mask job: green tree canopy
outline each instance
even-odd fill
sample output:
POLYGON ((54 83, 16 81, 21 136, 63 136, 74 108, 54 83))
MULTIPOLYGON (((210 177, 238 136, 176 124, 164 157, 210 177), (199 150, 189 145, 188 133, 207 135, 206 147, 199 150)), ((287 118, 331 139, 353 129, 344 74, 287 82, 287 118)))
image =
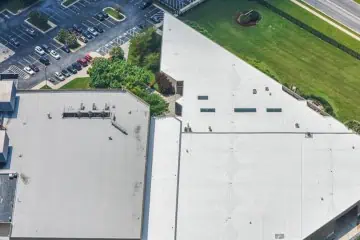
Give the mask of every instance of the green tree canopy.
POLYGON ((113 48, 112 48, 110 52, 109 53, 111 57, 112 60, 123 60, 124 58, 124 52, 121 47, 117 46, 113 48))

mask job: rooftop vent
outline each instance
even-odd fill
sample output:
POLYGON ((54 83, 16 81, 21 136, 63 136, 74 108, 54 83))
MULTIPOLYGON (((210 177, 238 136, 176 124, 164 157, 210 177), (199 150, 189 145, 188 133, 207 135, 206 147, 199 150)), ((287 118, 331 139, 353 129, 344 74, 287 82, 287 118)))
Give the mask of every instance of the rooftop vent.
POLYGON ((253 89, 253 94, 257 94, 257 90, 255 89, 253 89))
POLYGON ((110 107, 106 102, 105 104, 105 108, 103 109, 108 110, 110 109, 110 107))
POLYGON ((267 108, 266 111, 269 112, 282 112, 282 108, 267 108))
POLYGON ((200 108, 200 112, 215 112, 215 108, 200 108))
POLYGON ((306 138, 312 138, 313 137, 312 133, 308 132, 306 132, 305 135, 306 138))
POLYGON ((265 91, 269 91, 269 87, 265 87, 265 91))
POLYGON ((211 131, 212 133, 212 129, 211 126, 208 127, 210 133, 211 131))
POLYGON ((295 123, 295 127, 297 128, 301 128, 300 127, 299 123, 295 123))
POLYGON ((80 105, 80 110, 84 110, 85 108, 84 104, 82 102, 80 105))
POLYGON ((96 104, 94 102, 92 105, 92 110, 97 110, 96 104))
POLYGON ((286 236, 282 233, 278 233, 276 234, 275 235, 275 239, 284 239, 285 237, 286 236))
POLYGON ((239 113, 254 112, 258 111, 255 109, 257 108, 234 108, 234 112, 239 113))
POLYGON ((208 96, 204 95, 199 95, 198 98, 198 100, 208 100, 208 96))

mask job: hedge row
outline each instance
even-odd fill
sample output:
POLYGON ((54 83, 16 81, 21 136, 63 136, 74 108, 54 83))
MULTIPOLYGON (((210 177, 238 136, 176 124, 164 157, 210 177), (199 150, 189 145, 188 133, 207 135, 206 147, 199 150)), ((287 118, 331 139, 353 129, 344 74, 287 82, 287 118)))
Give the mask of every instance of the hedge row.
POLYGON ((360 60, 360 53, 351 49, 344 45, 329 37, 308 25, 304 23, 285 12, 274 6, 268 2, 264 0, 254 0, 256 1, 260 4, 269 9, 275 13, 283 17, 305 30, 319 38, 324 41, 334 46, 353 57, 360 60))
POLYGON ((351 120, 347 122, 346 125, 348 128, 359 134, 360 134, 360 122, 359 122, 355 120, 351 120))

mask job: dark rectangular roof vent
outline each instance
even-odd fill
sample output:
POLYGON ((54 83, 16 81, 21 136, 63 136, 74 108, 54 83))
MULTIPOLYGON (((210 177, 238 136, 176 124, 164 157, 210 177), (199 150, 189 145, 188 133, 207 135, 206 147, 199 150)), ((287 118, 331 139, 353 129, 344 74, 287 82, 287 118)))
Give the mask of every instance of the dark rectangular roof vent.
POLYGON ((199 95, 198 98, 198 100, 208 100, 208 96, 204 95, 199 95))
POLYGON ((215 112, 215 108, 200 108, 200 112, 215 112))
POLYGON ((234 112, 239 113, 244 113, 255 112, 257 111, 256 108, 234 108, 234 112))
POLYGON ((282 108, 267 108, 266 111, 269 112, 282 112, 282 108))

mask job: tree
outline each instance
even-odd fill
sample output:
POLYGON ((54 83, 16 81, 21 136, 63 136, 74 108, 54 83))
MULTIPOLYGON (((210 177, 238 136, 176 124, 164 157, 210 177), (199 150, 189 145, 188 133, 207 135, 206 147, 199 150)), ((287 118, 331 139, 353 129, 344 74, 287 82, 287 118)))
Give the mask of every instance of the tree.
POLYGON ((113 48, 112 48, 109 54, 110 54, 112 60, 123 60, 124 58, 124 53, 121 47, 117 46, 113 48))
POLYGON ((153 74, 145 68, 139 67, 125 61, 116 61, 110 60, 103 58, 95 58, 93 62, 92 66, 88 71, 90 78, 90 86, 97 88, 124 88, 133 93, 137 96, 142 99, 150 105, 150 111, 152 115, 159 115, 165 112, 168 108, 168 104, 162 97, 157 94, 151 93, 148 86, 152 78, 153 74))
POLYGON ((140 66, 145 66, 145 60, 146 56, 152 53, 158 53, 160 52, 161 42, 161 37, 157 34, 155 29, 153 28, 149 28, 149 29, 142 33, 137 36, 130 41, 129 53, 128 57, 128 61, 133 64, 140 66))
POLYGON ((74 33, 70 33, 70 32, 64 29, 61 29, 58 33, 56 38, 57 38, 58 41, 65 44, 71 48, 75 48, 78 47, 79 44, 78 44, 76 35, 74 33))
POLYGON ((152 53, 148 54, 150 55, 145 56, 144 61, 144 66, 147 70, 148 69, 153 72, 158 72, 160 67, 160 53, 156 52, 152 53))
POLYGON ((50 27, 48 23, 48 16, 38 11, 32 11, 29 15, 29 19, 31 23, 44 30, 49 28, 50 27))
POLYGON ((160 92, 165 95, 174 94, 175 91, 173 86, 171 82, 168 78, 165 73, 159 72, 161 73, 157 73, 155 79, 156 79, 156 83, 158 84, 160 92))

